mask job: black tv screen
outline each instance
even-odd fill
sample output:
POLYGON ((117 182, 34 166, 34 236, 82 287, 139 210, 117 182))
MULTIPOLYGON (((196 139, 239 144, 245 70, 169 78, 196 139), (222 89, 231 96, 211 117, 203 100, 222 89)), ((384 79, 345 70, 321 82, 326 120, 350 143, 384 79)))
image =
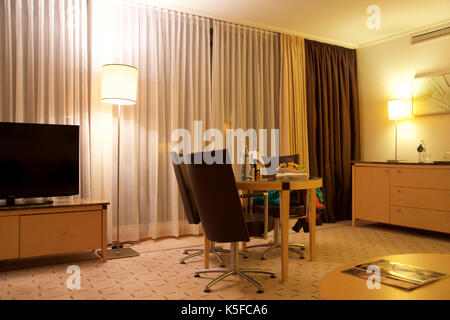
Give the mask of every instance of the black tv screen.
POLYGON ((75 195, 79 193, 79 126, 15 123, 0 122, 0 199, 13 198, 25 198, 75 195))

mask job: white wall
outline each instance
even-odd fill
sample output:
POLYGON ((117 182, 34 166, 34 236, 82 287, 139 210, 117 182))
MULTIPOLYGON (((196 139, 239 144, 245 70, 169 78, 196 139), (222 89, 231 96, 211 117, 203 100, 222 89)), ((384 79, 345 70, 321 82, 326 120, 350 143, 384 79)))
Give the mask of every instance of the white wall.
MULTIPOLYGON (((409 35, 374 45, 357 49, 360 105, 362 160, 377 160, 381 161, 394 158, 394 121, 388 120, 387 103, 388 99, 405 98, 410 99, 412 90, 412 81, 415 75, 424 73, 450 70, 450 35, 411 46, 409 35)), ((443 160, 442 153, 450 150, 450 114, 443 115, 425 116, 399 122, 398 143, 398 158, 403 160, 418 161, 418 154, 416 149, 422 139, 431 153, 431 160, 443 160)))

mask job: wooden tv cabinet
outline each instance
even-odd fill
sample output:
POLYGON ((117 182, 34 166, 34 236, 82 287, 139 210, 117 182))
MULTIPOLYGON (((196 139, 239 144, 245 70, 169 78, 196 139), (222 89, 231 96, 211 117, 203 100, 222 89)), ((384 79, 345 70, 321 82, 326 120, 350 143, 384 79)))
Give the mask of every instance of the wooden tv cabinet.
POLYGON ((352 169, 352 178, 353 186, 352 190, 353 206, 352 224, 354 227, 358 219, 428 230, 441 232, 450 233, 450 165, 407 163, 355 162, 352 169))
MULTIPOLYGON (((86 251, 100 249, 105 253, 107 249, 107 207, 108 203, 104 202, 85 199, 58 201, 51 204, 23 206, 0 207, 0 260, 7 260, 65 253, 86 251)), ((106 262, 106 254, 102 259, 106 262)))

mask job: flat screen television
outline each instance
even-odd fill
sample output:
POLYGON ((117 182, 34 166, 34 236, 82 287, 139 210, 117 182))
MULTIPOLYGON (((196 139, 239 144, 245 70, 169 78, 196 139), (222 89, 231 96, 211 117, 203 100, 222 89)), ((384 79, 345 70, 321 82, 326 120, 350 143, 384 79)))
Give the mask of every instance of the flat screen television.
POLYGON ((40 198, 75 195, 79 193, 79 126, 17 123, 0 122, 0 199, 7 199, 7 205, 14 205, 14 198, 40 198))

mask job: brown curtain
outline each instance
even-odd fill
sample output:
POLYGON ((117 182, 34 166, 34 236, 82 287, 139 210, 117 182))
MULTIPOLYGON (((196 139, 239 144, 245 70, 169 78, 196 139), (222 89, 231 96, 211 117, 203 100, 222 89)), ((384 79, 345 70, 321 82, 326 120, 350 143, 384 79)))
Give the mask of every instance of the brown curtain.
POLYGON ((307 114, 308 128, 310 175, 322 177, 324 182, 325 205, 327 209, 323 217, 324 222, 334 222, 338 220, 351 218, 351 160, 360 160, 360 135, 356 50, 341 47, 308 40, 305 41, 307 114))

